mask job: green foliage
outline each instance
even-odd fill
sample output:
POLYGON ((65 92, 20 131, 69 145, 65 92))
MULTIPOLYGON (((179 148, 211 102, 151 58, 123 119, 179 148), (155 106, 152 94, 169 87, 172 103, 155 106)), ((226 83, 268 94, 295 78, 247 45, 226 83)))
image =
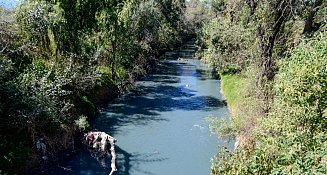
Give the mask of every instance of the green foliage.
POLYGON ((327 91, 326 46, 327 48, 326 36, 326 32, 318 34, 315 38, 302 42, 301 44, 290 51, 291 56, 286 60, 280 61, 280 70, 276 77, 275 89, 276 93, 273 108, 268 117, 261 120, 254 133, 256 139, 256 143, 252 149, 243 148, 237 150, 230 154, 226 154, 224 150, 217 157, 218 164, 214 165, 212 174, 315 174, 326 174, 327 147, 326 132, 327 121, 324 112, 327 106, 326 99, 327 91))
POLYGON ((221 76, 222 84, 222 91, 224 92, 224 96, 226 96, 227 103, 228 103, 231 108, 235 109, 238 102, 239 101, 241 100, 242 96, 242 95, 246 93, 244 89, 241 88, 244 87, 245 87, 247 83, 248 80, 247 79, 244 75, 240 74, 236 74, 234 75, 223 75, 221 76))
POLYGON ((258 53, 258 46, 255 39, 253 28, 246 28, 242 25, 238 24, 232 24, 228 21, 223 18, 219 17, 211 21, 203 26, 202 31, 199 37, 198 43, 201 44, 200 48, 197 53, 197 56, 212 64, 216 66, 218 72, 222 74, 229 74, 237 73, 241 71, 251 64, 253 64, 259 54, 258 53))
POLYGON ((210 1, 215 14, 215 18, 205 23, 198 37, 198 57, 214 65, 222 76, 223 89, 233 116, 231 121, 213 121, 210 128, 223 135, 237 135, 237 141, 241 142, 241 148, 231 153, 224 150, 217 156, 217 164, 214 165, 212 174, 321 174, 326 173, 326 92, 326 23, 326 0, 313 1, 251 0, 242 1, 236 0, 218 1, 210 1), (243 82, 239 74, 243 75, 247 80, 243 82), (314 37, 303 41, 303 37, 314 37))
POLYGON ((327 106, 327 102, 326 98, 327 92, 327 72, 326 68, 327 62, 326 55, 327 51, 326 48, 327 44, 326 39, 326 32, 316 35, 317 39, 313 39, 302 43, 294 49, 290 51, 291 57, 286 61, 281 61, 281 68, 276 80, 276 98, 278 101, 279 105, 277 109, 280 112, 278 116, 285 118, 285 120, 290 120, 289 123, 292 126, 301 127, 301 130, 311 132, 323 129, 318 126, 323 127, 326 121, 322 114, 327 106), (287 113, 283 110, 284 105, 294 110, 287 112, 293 115, 293 119, 282 115, 287 113))
POLYGON ((0 154, 1 152, 0 161, 0 174, 12 174, 12 171, 7 171, 10 170, 19 168, 25 164, 26 164, 26 161, 31 153, 31 149, 27 146, 26 147, 26 143, 21 142, 17 141, 16 143, 11 143, 7 141, 5 141, 0 144, 0 154))
POLYGON ((213 15, 210 10, 208 5, 208 1, 190 0, 191 1, 187 1, 186 4, 187 7, 185 11, 185 19, 187 27, 187 30, 196 36, 197 33, 200 32, 203 25, 212 18, 213 18, 213 15))
POLYGON ((89 98, 86 96, 82 96, 81 99, 80 103, 78 103, 80 109, 81 109, 80 113, 83 114, 87 115, 88 116, 94 116, 96 111, 96 107, 93 102, 91 102, 89 98))
POLYGON ((226 0, 211 0, 211 7, 212 7, 215 14, 218 14, 225 10, 226 6, 226 0))
POLYGON ((50 23, 48 16, 48 12, 50 8, 50 5, 44 1, 37 1, 33 2, 23 3, 19 6, 20 9, 17 14, 17 20, 20 24, 21 30, 22 35, 31 41, 35 43, 39 43, 46 44, 43 42, 46 42, 47 33, 50 23))
POLYGON ((89 122, 87 121, 87 117, 82 115, 82 116, 79 117, 79 119, 75 120, 75 123, 80 130, 84 130, 90 126, 89 122))
POLYGON ((254 78, 250 75, 254 75, 253 70, 249 69, 246 71, 244 71, 238 74, 228 75, 221 75, 221 80, 222 84, 221 87, 223 94, 226 99, 228 106, 229 110, 233 116, 229 120, 223 119, 215 119, 211 121, 210 128, 211 130, 221 136, 233 137, 237 137, 241 135, 250 135, 252 129, 255 125, 257 121, 259 105, 257 101, 254 97, 253 84, 254 78))
POLYGON ((31 164, 35 164, 40 155, 32 148, 36 137, 43 137, 47 146, 47 157, 54 157, 53 153, 71 146, 69 140, 62 141, 62 137, 73 138, 76 129, 84 129, 88 127, 88 117, 96 115, 96 107, 103 99, 112 98, 122 90, 127 81, 132 80, 140 74, 144 74, 150 65, 162 52, 180 43, 186 34, 184 30, 186 26, 182 23, 184 6, 183 1, 159 0, 161 1, 117 0, 112 1, 104 0, 25 0, 12 12, 0 8, 0 100, 0 107, 1 129, 9 132, 0 134, 5 141, 1 143, 0 173, 20 173, 31 164), (21 154, 24 149, 26 154, 21 154))

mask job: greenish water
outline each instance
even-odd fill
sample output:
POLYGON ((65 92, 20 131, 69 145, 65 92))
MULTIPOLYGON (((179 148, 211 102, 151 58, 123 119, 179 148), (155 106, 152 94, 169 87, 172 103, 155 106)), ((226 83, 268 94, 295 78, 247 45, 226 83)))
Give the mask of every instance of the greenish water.
MULTIPOLYGON (((134 90, 110 103, 101 113, 101 114, 92 124, 93 127, 112 135, 118 140, 116 149, 117 155, 117 165, 118 171, 115 175, 208 175, 210 172, 211 160, 218 151, 218 145, 224 145, 230 148, 233 148, 233 143, 220 139, 215 135, 211 134, 208 127, 209 123, 206 119, 209 116, 224 117, 228 117, 228 111, 226 106, 222 101, 222 96, 220 93, 220 81, 215 79, 211 78, 211 69, 204 64, 197 60, 189 59, 179 61, 169 60, 161 62, 156 72, 137 82, 134 90)), ((51 170, 50 174, 81 174, 85 175, 98 174, 108 174, 110 171, 110 157, 100 162, 87 151, 85 151, 72 158, 59 167, 51 170)))

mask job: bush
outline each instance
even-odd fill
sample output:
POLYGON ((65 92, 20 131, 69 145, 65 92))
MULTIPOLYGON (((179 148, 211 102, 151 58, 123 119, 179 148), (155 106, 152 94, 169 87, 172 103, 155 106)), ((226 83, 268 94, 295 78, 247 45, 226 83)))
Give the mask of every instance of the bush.
POLYGON ((80 130, 84 130, 90 126, 89 122, 87 121, 87 117, 82 115, 82 116, 79 117, 79 119, 75 120, 75 123, 80 130))
POLYGON ((197 56, 212 64, 216 66, 218 72, 224 74, 229 73, 231 74, 240 72, 252 63, 253 63, 258 55, 258 50, 255 38, 255 33, 251 27, 247 27, 247 28, 240 24, 234 24, 224 20, 223 18, 217 18, 204 25, 200 35, 203 41, 197 41, 202 44, 201 49, 197 52, 197 56))
POLYGON ((326 70, 327 61, 326 57, 327 53, 327 37, 326 32, 318 35, 315 38, 305 42, 290 51, 290 58, 280 62, 280 71, 276 77, 275 92, 276 94, 273 109, 267 118, 263 118, 254 133, 257 140, 252 149, 243 148, 235 151, 231 154, 226 154, 225 150, 218 154, 217 163, 213 168, 212 174, 325 174, 327 170, 327 140, 326 129, 327 123, 325 111, 327 107, 327 68, 326 70))

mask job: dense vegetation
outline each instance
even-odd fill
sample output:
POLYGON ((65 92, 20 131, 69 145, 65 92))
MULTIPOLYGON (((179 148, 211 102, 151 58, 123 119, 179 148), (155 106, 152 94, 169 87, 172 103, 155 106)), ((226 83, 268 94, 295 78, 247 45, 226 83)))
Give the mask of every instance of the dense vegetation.
POLYGON ((12 11, 0 8, 0 103, 1 131, 0 136, 2 140, 0 144, 0 174, 12 174, 22 172, 27 168, 32 167, 40 162, 40 158, 44 153, 38 152, 35 147, 36 138, 43 138, 46 145, 46 156, 50 159, 55 158, 56 153, 60 150, 69 148, 73 145, 74 136, 79 130, 88 126, 88 118, 95 115, 97 104, 103 100, 112 98, 125 88, 127 83, 132 81, 138 76, 147 72, 163 51, 171 49, 179 44, 190 35, 183 14, 185 6, 184 1, 176 0, 38 0, 26 0, 12 11))
POLYGON ((233 116, 230 122, 214 120, 211 126, 213 130, 223 136, 235 136, 238 142, 238 148, 232 152, 223 148, 217 156, 216 162, 212 167, 212 174, 325 174, 327 170, 327 103, 326 99, 327 95, 327 0, 244 0, 191 0, 186 2, 182 0, 26 0, 12 11, 0 8, 0 120, 1 136, 0 149, 0 174, 15 174, 23 172, 28 168, 37 166, 40 162, 43 155, 54 160, 58 151, 72 147, 77 134, 88 126, 89 118, 95 115, 99 104, 105 100, 112 99, 138 77, 149 71, 164 51, 172 49, 182 43, 186 38, 196 36, 198 48, 197 57, 213 65, 221 76, 223 83, 222 87, 233 116), (46 153, 34 149, 38 138, 43 138, 46 145, 46 153))
POLYGON ((197 56, 204 60, 213 64, 222 77, 227 99, 231 104, 233 116, 232 122, 214 121, 211 127, 222 135, 235 135, 238 142, 238 148, 231 153, 223 148, 217 157, 217 161, 212 170, 212 174, 325 174, 327 170, 327 139, 326 135, 327 121, 327 35, 326 26, 327 14, 327 4, 325 0, 305 1, 265 0, 261 1, 253 0, 213 0, 207 2, 207 11, 214 17, 205 22, 198 37, 199 50, 197 56))

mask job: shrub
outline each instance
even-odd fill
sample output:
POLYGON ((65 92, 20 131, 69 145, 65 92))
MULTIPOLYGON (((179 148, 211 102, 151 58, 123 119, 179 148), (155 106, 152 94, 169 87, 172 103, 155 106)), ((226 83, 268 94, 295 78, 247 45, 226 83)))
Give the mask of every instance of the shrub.
POLYGON ((90 126, 90 125, 87 120, 87 117, 82 115, 82 116, 79 117, 79 119, 75 120, 75 123, 80 130, 84 130, 90 126))
POLYGON ((312 39, 304 42, 290 51, 290 58, 280 62, 280 71, 276 77, 276 83, 274 88, 276 93, 273 108, 267 118, 263 118, 254 133, 257 140, 253 149, 244 148, 237 150, 231 154, 226 154, 225 150, 218 154, 217 163, 213 168, 212 174, 325 174, 327 170, 327 140, 326 129, 327 123, 325 111, 327 106, 327 68, 326 70, 327 61, 326 57, 327 53, 327 36, 325 31, 312 39))
POLYGON ((255 33, 251 27, 247 27, 247 28, 240 24, 233 24, 227 21, 222 18, 217 18, 208 23, 204 25, 200 37, 203 38, 202 41, 197 41, 202 43, 202 49, 199 50, 196 55, 199 57, 204 59, 205 61, 215 65, 219 73, 226 74, 231 74, 240 72, 252 63, 254 63, 255 59, 258 55, 257 46, 255 38, 255 33))

